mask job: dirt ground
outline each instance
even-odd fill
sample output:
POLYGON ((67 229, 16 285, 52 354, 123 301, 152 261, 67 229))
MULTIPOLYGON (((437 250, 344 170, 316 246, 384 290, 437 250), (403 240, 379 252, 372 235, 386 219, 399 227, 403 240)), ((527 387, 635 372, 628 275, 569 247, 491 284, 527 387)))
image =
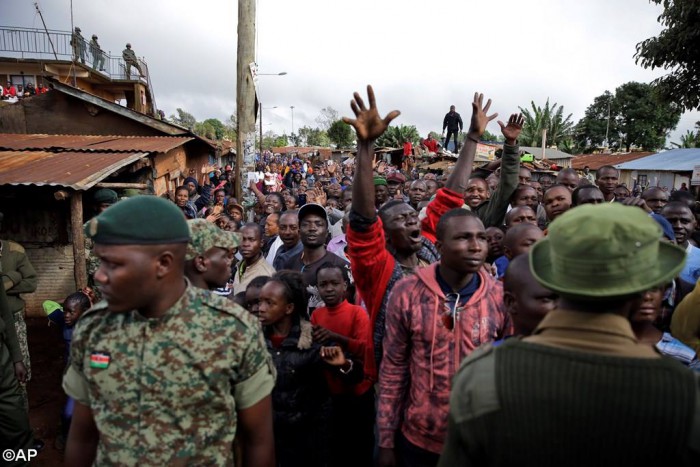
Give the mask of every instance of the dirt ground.
POLYGON ((44 318, 27 319, 29 347, 32 371, 32 379, 29 384, 30 423, 34 431, 35 437, 43 440, 46 446, 31 463, 32 466, 43 466, 48 467, 63 466, 63 453, 54 447, 54 442, 60 428, 60 414, 65 400, 65 396, 61 387, 61 381, 64 368, 63 356, 64 352, 64 345, 60 329, 55 326, 48 327, 48 320, 44 318))

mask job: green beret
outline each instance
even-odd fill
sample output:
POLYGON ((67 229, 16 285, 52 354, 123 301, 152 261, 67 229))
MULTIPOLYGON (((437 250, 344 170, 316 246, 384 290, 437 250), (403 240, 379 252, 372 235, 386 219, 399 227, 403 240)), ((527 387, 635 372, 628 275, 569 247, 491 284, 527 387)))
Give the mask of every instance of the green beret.
POLYGON ((84 225, 84 232, 88 238, 92 238, 95 243, 102 244, 129 245, 150 245, 180 243, 187 243, 190 238, 189 230, 184 214, 177 205, 165 199, 156 196, 140 195, 122 201, 111 206, 84 225))
POLYGON ((203 219, 193 219, 186 222, 190 229, 191 238, 187 247, 186 260, 194 259, 197 256, 202 255, 208 250, 215 247, 226 249, 236 248, 240 243, 240 238, 238 233, 225 231, 221 229, 214 224, 203 219))
POLYGON ((110 189, 98 189, 94 194, 93 199, 96 204, 115 204, 118 200, 118 196, 116 192, 110 189))
POLYGON ((374 186, 382 185, 387 186, 387 182, 385 178, 377 176, 375 176, 373 180, 374 182, 374 186))

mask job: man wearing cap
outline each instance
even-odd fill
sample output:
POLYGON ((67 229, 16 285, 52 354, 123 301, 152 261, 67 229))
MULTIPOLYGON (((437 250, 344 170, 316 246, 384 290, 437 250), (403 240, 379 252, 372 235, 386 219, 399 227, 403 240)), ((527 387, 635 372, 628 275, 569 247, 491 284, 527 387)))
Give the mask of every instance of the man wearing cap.
POLYGON ((406 182, 406 178, 401 172, 395 171, 390 174, 387 178, 388 197, 391 199, 399 199, 405 202, 408 202, 408 197, 399 192, 399 190, 406 182))
POLYGON ((579 465, 700 465, 700 380, 677 361, 659 355, 651 346, 638 343, 628 320, 640 302, 644 291, 670 282, 683 268, 685 251, 661 239, 661 228, 643 210, 614 203, 595 206, 583 205, 564 214, 549 226, 549 236, 535 244, 529 252, 530 269, 537 282, 560 296, 558 307, 547 314, 529 338, 507 340, 497 347, 484 346, 466 359, 454 381, 450 405, 448 439, 439 465, 579 465))
POLYGON ((222 230, 214 224, 203 219, 188 220, 191 238, 187 248, 185 268, 185 273, 193 286, 214 291, 219 295, 230 295, 232 289, 226 287, 231 277, 231 268, 234 256, 234 250, 240 243, 238 233, 222 230), (228 289, 228 294, 217 292, 217 290, 228 289))
POLYGON ((375 208, 378 209, 385 203, 388 201, 389 197, 388 185, 387 180, 383 177, 378 176, 374 176, 373 180, 374 188, 374 200, 375 208))
POLYGON ((309 203, 300 208, 298 215, 299 233, 303 249, 300 253, 286 258, 281 265, 281 269, 288 269, 301 272, 309 294, 308 312, 310 316, 314 309, 325 305, 317 289, 316 271, 325 263, 333 264, 345 270, 350 278, 350 283, 354 283, 351 273, 349 262, 326 250, 326 242, 329 230, 329 219, 325 208, 319 204, 309 203))
POLYGON ((270 394, 274 383, 269 356, 262 339, 259 326, 253 317, 231 301, 194 286, 185 277, 185 261, 190 232, 180 210, 171 202, 155 196, 137 196, 118 203, 87 223, 84 232, 95 241, 95 252, 102 262, 94 278, 100 283, 105 300, 80 317, 73 335, 70 364, 63 379, 64 389, 76 402, 67 444, 65 460, 67 465, 230 465, 234 463, 232 448, 234 437, 241 440, 245 465, 273 467, 274 459, 270 394))

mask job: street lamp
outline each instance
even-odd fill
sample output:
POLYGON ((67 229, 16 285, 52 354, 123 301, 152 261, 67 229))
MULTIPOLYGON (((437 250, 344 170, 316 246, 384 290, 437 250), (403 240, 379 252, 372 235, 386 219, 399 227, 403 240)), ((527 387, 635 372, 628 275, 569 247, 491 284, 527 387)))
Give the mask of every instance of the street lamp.
POLYGON ((294 134, 294 106, 290 106, 291 110, 291 114, 292 128, 292 134, 294 134))
POLYGON ((265 109, 275 109, 278 107, 276 106, 265 108, 263 108, 261 101, 259 104, 259 112, 260 116, 259 120, 260 128, 260 154, 262 157, 263 145, 263 127, 262 118, 263 112, 261 112, 265 109))
POLYGON ((257 73, 258 76, 282 76, 287 75, 287 72, 281 72, 277 73, 257 73))

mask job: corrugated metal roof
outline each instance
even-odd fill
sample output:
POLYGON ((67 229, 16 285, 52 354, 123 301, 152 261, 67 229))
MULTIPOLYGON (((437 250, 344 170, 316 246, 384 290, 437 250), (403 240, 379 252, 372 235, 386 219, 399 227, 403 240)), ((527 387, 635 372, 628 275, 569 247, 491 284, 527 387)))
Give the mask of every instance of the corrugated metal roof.
POLYGON ((668 171, 693 171, 695 165, 700 165, 700 147, 693 149, 677 149, 666 151, 645 157, 637 160, 616 165, 617 169, 630 170, 668 171))
POLYGON ((49 152, 42 151, 0 151, 0 185, 33 185, 42 186, 46 185, 68 187, 78 190, 87 190, 114 172, 148 155, 144 153, 89 152, 81 151, 49 152))
POLYGON ((161 137, 147 136, 110 136, 88 135, 56 135, 34 134, 0 134, 0 150, 24 151, 33 150, 74 150, 86 152, 93 151, 124 152, 165 152, 182 145, 195 138, 185 136, 175 137, 165 136, 161 137))
MULTIPOLYGON (((572 155, 556 149, 550 148, 545 148, 545 155, 546 159, 550 160, 565 159, 569 159, 573 157, 572 155)), ((542 147, 528 147, 520 146, 520 150, 534 155, 536 159, 542 159, 542 147)))
POLYGON ((615 165, 639 159, 654 154, 649 152, 634 152, 636 153, 614 154, 583 154, 574 156, 572 163, 572 167, 576 169, 581 170, 587 166, 592 170, 596 170, 605 165, 615 165))

